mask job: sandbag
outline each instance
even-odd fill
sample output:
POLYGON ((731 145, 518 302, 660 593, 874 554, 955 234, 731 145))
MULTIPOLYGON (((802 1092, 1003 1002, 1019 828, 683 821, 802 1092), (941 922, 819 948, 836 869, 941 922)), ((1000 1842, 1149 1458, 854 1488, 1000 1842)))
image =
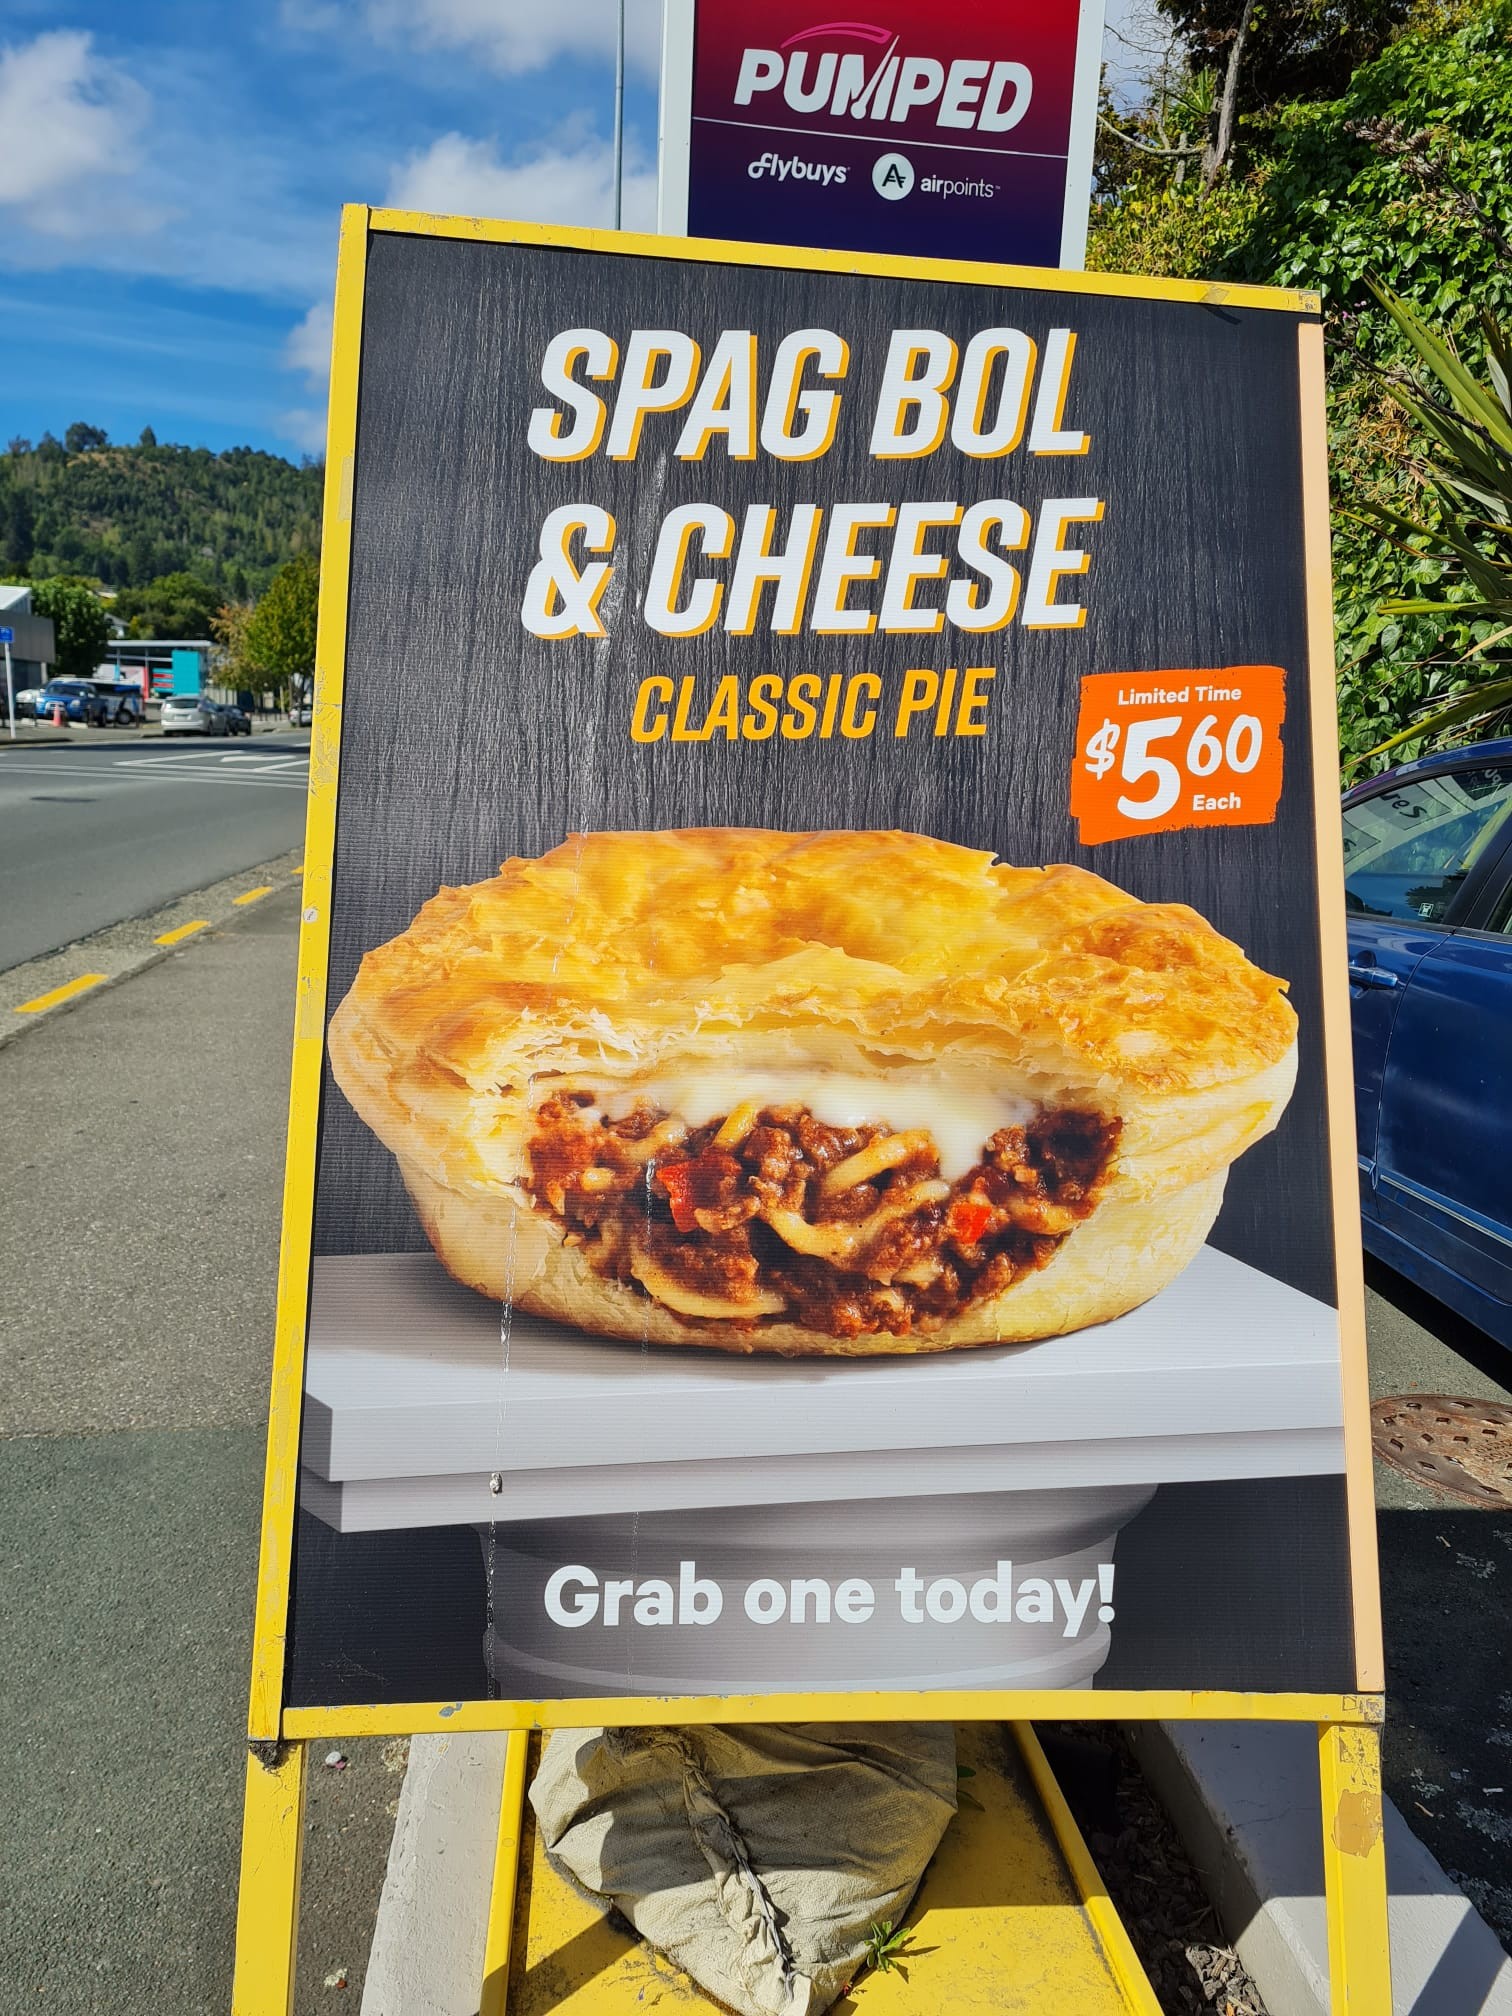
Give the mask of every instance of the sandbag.
POLYGON ((572 1881, 617 1907, 645 1939, 741 2016, 820 2016, 846 1987, 865 1959, 869 1926, 902 1916, 956 1808, 955 1732, 948 1723, 844 1724, 558 1731, 547 1742, 530 1795, 548 1855, 572 1881))

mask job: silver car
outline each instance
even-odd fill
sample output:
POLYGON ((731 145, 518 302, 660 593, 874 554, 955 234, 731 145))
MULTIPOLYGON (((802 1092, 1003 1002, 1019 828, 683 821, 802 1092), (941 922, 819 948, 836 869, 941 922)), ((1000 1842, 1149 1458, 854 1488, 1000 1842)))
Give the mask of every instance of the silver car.
POLYGON ((161 728, 164 736, 176 734, 200 734, 208 736, 222 736, 230 734, 230 724, 226 713, 215 703, 197 695, 170 695, 163 700, 161 711, 161 728))

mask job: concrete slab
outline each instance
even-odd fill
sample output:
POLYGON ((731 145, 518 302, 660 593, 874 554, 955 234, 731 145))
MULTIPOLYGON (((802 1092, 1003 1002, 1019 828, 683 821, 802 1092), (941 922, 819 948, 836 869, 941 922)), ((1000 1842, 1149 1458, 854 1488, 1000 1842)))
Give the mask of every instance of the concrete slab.
POLYGON ((507 1738, 503 1733, 413 1738, 365 1980, 360 2016, 477 2016, 507 1738))
MULTIPOLYGON (((1141 1766, 1161 1797, 1208 1888, 1228 1935, 1265 1998, 1271 2016, 1328 2016, 1327 1950, 1316 1738, 1310 1726, 1224 1723, 1130 1725, 1128 1732, 1141 1766)), ((1385 1820, 1395 2016, 1512 2016, 1512 1963, 1492 1931, 1387 1799, 1385 1820)))

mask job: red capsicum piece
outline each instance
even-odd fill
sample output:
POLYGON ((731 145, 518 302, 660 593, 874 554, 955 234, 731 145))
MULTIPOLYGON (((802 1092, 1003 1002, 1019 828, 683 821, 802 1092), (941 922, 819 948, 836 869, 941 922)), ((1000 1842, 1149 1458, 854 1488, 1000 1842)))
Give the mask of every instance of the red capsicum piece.
POLYGON ((685 1161, 658 1166, 655 1179, 669 1198, 673 1220, 678 1230, 687 1233, 697 1228, 692 1187, 694 1161, 685 1161))
POLYGON ((993 1216, 992 1205, 977 1197, 968 1196, 957 1199, 951 1206, 946 1221, 948 1233, 960 1246, 972 1246, 978 1242, 993 1216))

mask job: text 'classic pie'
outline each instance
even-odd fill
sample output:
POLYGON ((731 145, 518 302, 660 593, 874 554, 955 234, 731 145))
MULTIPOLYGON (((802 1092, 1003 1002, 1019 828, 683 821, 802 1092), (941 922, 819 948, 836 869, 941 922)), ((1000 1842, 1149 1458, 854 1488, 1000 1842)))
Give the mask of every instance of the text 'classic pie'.
POLYGON ((1143 903, 1078 867, 1012 868, 983 853, 909 833, 704 830, 576 835, 540 859, 511 859, 492 880, 438 892, 401 936, 369 953, 330 1027, 330 1056, 341 1089, 395 1156, 434 1248, 455 1278, 490 1296, 609 1337, 791 1355, 925 1351, 1054 1335, 1115 1316, 1153 1295, 1191 1261, 1215 1218, 1230 1161, 1276 1124, 1296 1077, 1296 1018, 1276 981, 1187 906, 1143 903))

